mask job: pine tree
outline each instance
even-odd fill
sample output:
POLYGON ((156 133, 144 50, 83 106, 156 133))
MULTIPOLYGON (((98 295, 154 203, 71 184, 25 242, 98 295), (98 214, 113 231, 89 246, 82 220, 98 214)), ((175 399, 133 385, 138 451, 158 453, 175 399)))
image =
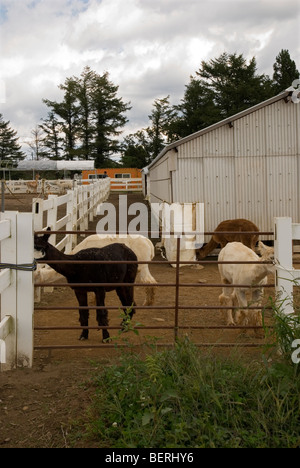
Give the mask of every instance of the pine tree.
POLYGON ((87 160, 91 158, 92 149, 92 145, 94 137, 95 128, 92 116, 92 92, 97 74, 93 72, 87 65, 84 69, 80 77, 78 80, 77 95, 79 103, 79 114, 78 137, 80 141, 79 152, 80 158, 87 160))
POLYGON ((141 169, 147 166, 151 162, 153 153, 149 136, 145 129, 129 135, 124 138, 124 140, 121 161, 122 166, 125 167, 139 168, 141 169))
POLYGON ((45 148, 47 152, 47 157, 50 159, 58 160, 62 159, 63 139, 60 134, 61 130, 60 125, 53 111, 48 113, 48 118, 43 120, 43 122, 40 126, 44 133, 43 143, 45 148))
POLYGON ((214 102, 220 114, 221 118, 226 118, 244 110, 272 96, 271 81, 266 75, 261 75, 257 74, 257 68, 255 56, 252 58, 248 65, 246 60, 242 55, 223 53, 219 58, 211 60, 208 62, 203 61, 200 70, 196 73, 203 81, 207 90, 212 91, 214 95, 214 102))
POLYGON ((97 168, 105 167, 111 155, 121 151, 121 144, 118 138, 122 131, 122 129, 128 121, 124 113, 131 108, 130 103, 124 103, 122 99, 117 97, 119 87, 113 84, 109 79, 109 74, 105 73, 102 75, 96 75, 94 81, 94 86, 91 95, 91 102, 94 125, 93 157, 97 168))
POLYGON ((111 164, 110 157, 113 153, 120 151, 121 147, 118 137, 127 121, 124 113, 130 109, 129 103, 124 103, 122 99, 117 97, 118 87, 110 82, 108 73, 100 75, 89 68, 85 67, 80 77, 67 78, 64 84, 58 87, 64 92, 63 100, 59 102, 43 100, 51 110, 60 126, 60 130, 65 136, 63 157, 67 159, 95 159, 95 167, 100 168, 111 164))
POLYGON ((291 86, 294 80, 299 78, 300 75, 298 69, 297 71, 296 63, 291 59, 289 51, 282 49, 276 58, 276 62, 273 66, 274 71, 273 78, 273 86, 275 94, 278 94, 291 86))
POLYGON ((18 142, 17 132, 10 128, 10 121, 4 121, 2 113, 0 115, 0 161, 9 161, 12 163, 16 163, 16 162, 25 158, 25 154, 22 152, 21 147, 18 142))
POLYGON ((155 159, 165 146, 169 142, 170 128, 172 122, 175 117, 175 113, 174 109, 170 105, 169 101, 170 95, 165 98, 154 100, 153 108, 151 114, 148 116, 152 124, 147 130, 148 136, 151 142, 152 151, 152 159, 155 159))
POLYGON ((203 81, 195 77, 191 76, 191 81, 186 87, 185 93, 180 105, 176 107, 179 113, 177 120, 175 119, 171 125, 174 135, 177 135, 182 138, 198 131, 220 120, 221 116, 214 102, 214 92, 208 88, 203 81))
POLYGON ((73 78, 67 78, 64 84, 59 86, 59 87, 64 93, 63 101, 59 103, 45 99, 43 101, 51 110, 58 119, 64 136, 64 159, 73 160, 78 155, 77 146, 78 123, 79 117, 79 110, 77 94, 78 87, 77 86, 77 80, 73 78))

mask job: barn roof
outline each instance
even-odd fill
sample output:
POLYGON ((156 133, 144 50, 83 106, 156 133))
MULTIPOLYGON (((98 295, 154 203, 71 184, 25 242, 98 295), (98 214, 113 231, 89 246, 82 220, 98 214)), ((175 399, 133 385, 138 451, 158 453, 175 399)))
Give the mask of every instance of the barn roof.
POLYGON ((175 149, 179 146, 216 129, 225 125, 228 125, 239 119, 248 115, 260 109, 270 105, 279 101, 283 99, 287 100, 287 98, 293 93, 289 90, 286 90, 278 95, 260 103, 239 113, 236 114, 216 123, 199 131, 177 141, 165 147, 157 157, 149 164, 148 169, 155 165, 169 150, 175 149))
POLYGON ((43 171, 50 170, 57 171, 66 170, 75 171, 90 170, 94 170, 94 161, 67 161, 45 160, 23 160, 18 163, 17 170, 23 171, 30 170, 43 171))

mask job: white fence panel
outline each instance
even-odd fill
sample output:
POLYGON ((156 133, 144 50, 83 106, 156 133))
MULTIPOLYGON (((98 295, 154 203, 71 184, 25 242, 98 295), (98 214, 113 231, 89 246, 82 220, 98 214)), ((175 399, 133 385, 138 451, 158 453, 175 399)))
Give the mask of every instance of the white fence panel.
MULTIPOLYGON (((53 195, 49 195, 47 200, 39 199, 34 199, 33 202, 34 227, 35 231, 40 231, 45 229, 49 226, 52 230, 57 231, 63 228, 68 231, 84 230, 88 230, 88 222, 93 220, 96 215, 98 205, 102 203, 108 198, 110 191, 110 184, 109 179, 100 179, 89 185, 78 186, 73 190, 68 190, 67 194, 61 196, 53 195), (62 218, 58 218, 58 208, 65 205, 66 207, 66 213, 62 218)), ((65 253, 69 253, 76 244, 76 235, 67 234, 57 245, 55 233, 50 237, 50 242, 60 250, 65 249, 65 253)))
POLYGON ((293 298, 293 287, 300 284, 300 270, 293 268, 293 240, 300 240, 300 224, 293 224, 291 218, 287 217, 283 218, 275 218, 275 258, 277 262, 276 271, 276 295, 279 297, 280 301, 283 304, 284 314, 290 314, 294 313, 293 298))
POLYGON ((114 191, 135 191, 139 192, 142 191, 142 178, 112 178, 110 179, 111 185, 111 190, 114 191))
MULTIPOLYGON (((18 366, 32 367, 33 351, 33 276, 32 271, 9 269, 8 268, 1 271, 1 284, 0 337, 0 362, 1 370, 7 370, 18 366)), ((1 214, 0 232, 1 245, 0 246, 2 266, 9 263, 15 266, 33 263, 33 219, 31 213, 6 212, 1 214)))
MULTIPOLYGON (((39 199, 34 199, 32 210, 34 218, 34 231, 41 231, 49 227, 54 231, 58 231, 64 228, 65 231, 87 230, 89 221, 92 222, 97 213, 97 207, 108 198, 110 191, 110 178, 94 180, 91 184, 78 186, 73 190, 68 190, 67 194, 61 196, 53 195, 49 195, 47 200, 39 199), (65 206, 65 214, 62 218, 58 218, 59 208, 65 206)), ((66 234, 57 244, 57 234, 52 234, 50 238, 50 243, 56 246, 57 249, 64 250, 68 255, 77 244, 77 234, 66 234)), ((41 292, 40 288, 36 288, 35 293, 35 301, 39 303, 41 296, 41 292)))
POLYGON ((45 195, 52 194, 64 194, 67 190, 75 188, 77 185, 77 180, 66 179, 60 180, 50 180, 40 179, 38 180, 13 180, 5 181, 5 193, 22 194, 28 193, 45 195))

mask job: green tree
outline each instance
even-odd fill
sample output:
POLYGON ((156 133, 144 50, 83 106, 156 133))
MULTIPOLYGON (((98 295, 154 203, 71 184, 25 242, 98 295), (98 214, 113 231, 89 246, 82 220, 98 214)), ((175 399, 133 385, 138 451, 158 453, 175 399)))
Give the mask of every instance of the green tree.
POLYGON ((173 129, 172 127, 174 122, 177 117, 177 112, 175 108, 170 105, 169 96, 165 98, 154 100, 152 111, 149 117, 150 124, 148 127, 126 137, 123 143, 123 153, 121 161, 123 166, 143 168, 156 158, 165 146, 167 144, 171 141, 173 129))
POLYGON ((92 155, 95 160, 95 166, 98 168, 104 167, 112 154, 120 152, 121 148, 121 143, 118 137, 122 134, 122 129, 128 121, 124 113, 131 108, 130 104, 123 102, 123 98, 118 98, 117 94, 119 87, 113 84, 109 79, 109 73, 105 73, 102 75, 95 75, 93 82, 94 86, 91 93, 91 100, 92 116, 94 124, 94 138, 92 155))
MULTIPOLYGON (((109 79, 109 73, 99 75, 88 67, 85 67, 80 77, 67 78, 64 84, 58 87, 64 92, 63 101, 57 102, 44 99, 45 104, 50 108, 64 136, 63 157, 67 159, 94 159, 96 167, 101 168, 111 163, 110 156, 120 150, 121 145, 118 137, 127 121, 125 112, 130 109, 130 105, 117 96, 118 88, 109 79)), ((53 140, 55 136, 52 130, 51 139, 53 140)))
POLYGON ((87 160, 91 158, 92 146, 95 128, 92 117, 92 91, 96 81, 97 74, 90 69, 90 67, 85 67, 80 77, 77 82, 77 95, 79 103, 79 115, 78 136, 80 141, 80 145, 79 149, 80 157, 87 160))
POLYGON ((62 159, 63 142, 63 138, 61 136, 61 127, 53 111, 48 113, 48 118, 43 120, 43 122, 40 126, 44 133, 43 143, 47 154, 46 154, 49 159, 59 160, 62 159))
POLYGON ((160 153, 167 143, 169 143, 171 139, 172 128, 172 124, 177 117, 177 113, 174 107, 171 106, 169 100, 170 96, 160 99, 156 99, 154 102, 151 114, 149 116, 150 121, 152 124, 147 130, 151 142, 152 150, 152 160, 160 153))
POLYGON ((79 108, 77 94, 78 89, 77 84, 77 80, 73 78, 67 78, 64 84, 59 86, 59 87, 64 93, 63 101, 59 103, 45 99, 43 101, 59 119, 61 130, 64 135, 64 158, 68 160, 73 160, 78 155, 77 146, 77 139, 79 116, 79 108))
POLYGON ((178 114, 178 118, 173 120, 171 124, 171 128, 173 132, 173 136, 182 138, 198 131, 216 122, 221 118, 220 113, 214 102, 214 92, 207 87, 203 80, 198 79, 195 77, 191 76, 191 81, 186 87, 185 93, 180 105, 176 107, 178 114))
POLYGON ((2 113, 0 116, 0 161, 9 161, 14 163, 25 158, 25 154, 22 152, 21 147, 18 142, 19 139, 17 135, 17 132, 10 127, 10 121, 4 121, 2 113))
POLYGON ((151 145, 148 134, 146 130, 142 130, 130 135, 129 135, 124 139, 122 155, 121 159, 121 163, 123 167, 143 168, 147 166, 150 162, 152 156, 151 145))
POLYGON ((276 61, 273 66, 274 71, 273 78, 273 86, 275 94, 282 92, 286 89, 290 87, 295 79, 298 79, 300 75, 297 69, 295 61, 291 59, 289 51, 282 49, 276 58, 276 61))
POLYGON ((242 55, 223 53, 221 56, 208 62, 203 61, 200 70, 195 73, 201 78, 204 85, 209 91, 213 92, 213 100, 220 114, 221 118, 226 118, 255 105, 273 95, 272 82, 268 76, 257 74, 257 68, 255 56, 247 63, 246 59, 242 55))

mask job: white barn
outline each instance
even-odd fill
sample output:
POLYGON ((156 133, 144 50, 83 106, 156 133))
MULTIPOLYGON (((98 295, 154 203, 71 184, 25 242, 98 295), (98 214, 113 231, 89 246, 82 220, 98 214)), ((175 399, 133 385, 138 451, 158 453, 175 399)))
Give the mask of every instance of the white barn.
POLYGON ((227 219, 246 218, 257 224, 261 231, 273 231, 273 217, 284 216, 292 217, 294 223, 300 223, 300 105, 292 102, 292 92, 287 91, 266 101, 167 146, 146 169, 143 174, 145 194, 152 203, 204 203, 205 231, 213 231, 220 222, 227 219))

